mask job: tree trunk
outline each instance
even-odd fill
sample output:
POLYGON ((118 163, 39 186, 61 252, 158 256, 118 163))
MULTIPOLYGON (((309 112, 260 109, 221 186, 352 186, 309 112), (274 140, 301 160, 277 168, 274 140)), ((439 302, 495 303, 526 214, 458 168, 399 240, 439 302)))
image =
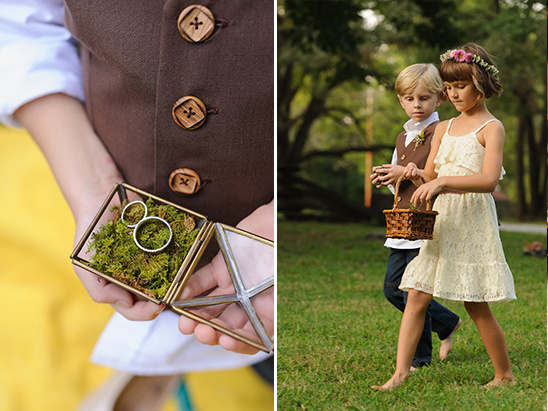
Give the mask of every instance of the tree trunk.
POLYGON ((520 220, 527 214, 527 205, 525 196, 524 173, 524 140, 523 136, 526 131, 526 122, 523 114, 518 117, 518 126, 516 136, 516 174, 517 196, 517 215, 520 220))

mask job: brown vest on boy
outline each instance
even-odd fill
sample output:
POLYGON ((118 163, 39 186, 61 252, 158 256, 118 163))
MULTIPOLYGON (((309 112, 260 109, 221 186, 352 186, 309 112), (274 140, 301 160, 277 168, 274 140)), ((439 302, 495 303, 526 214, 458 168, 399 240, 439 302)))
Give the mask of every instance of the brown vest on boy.
POLYGON ((211 220, 234 225, 257 207, 273 200, 274 174, 273 84, 274 78, 274 3, 270 0, 156 0, 66 0, 66 25, 81 45, 87 111, 93 125, 128 183, 207 216, 211 220))
MULTIPOLYGON (((424 142, 416 147, 415 142, 412 142, 405 148, 405 131, 399 134, 396 141, 396 148, 398 157, 397 164, 405 167, 408 163, 412 162, 416 164, 419 169, 424 169, 431 147, 431 141, 436 127, 439 122, 437 121, 430 124, 425 130, 424 134, 425 138, 424 142)), ((403 180, 400 185, 399 190, 397 208, 404 209, 409 209, 411 196, 417 187, 409 180, 403 180)))

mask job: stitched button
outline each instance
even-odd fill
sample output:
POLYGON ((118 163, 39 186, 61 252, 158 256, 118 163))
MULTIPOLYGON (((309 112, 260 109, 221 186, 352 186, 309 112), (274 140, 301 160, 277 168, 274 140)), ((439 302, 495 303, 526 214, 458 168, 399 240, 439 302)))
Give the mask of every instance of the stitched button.
POLYGON ((201 187, 201 181, 199 175, 194 171, 190 169, 185 168, 181 168, 172 172, 169 178, 169 185, 172 190, 176 193, 186 195, 191 195, 196 193, 201 187))
POLYGON ((192 5, 185 8, 180 14, 177 23, 180 34, 186 40, 190 42, 202 42, 210 37, 215 27, 215 20, 213 15, 209 9, 200 5, 192 5))
POLYGON ((179 99, 172 108, 172 114, 176 123, 184 129, 189 130, 193 130, 202 126, 206 118, 206 108, 204 103, 198 98, 191 96, 186 96, 179 99))

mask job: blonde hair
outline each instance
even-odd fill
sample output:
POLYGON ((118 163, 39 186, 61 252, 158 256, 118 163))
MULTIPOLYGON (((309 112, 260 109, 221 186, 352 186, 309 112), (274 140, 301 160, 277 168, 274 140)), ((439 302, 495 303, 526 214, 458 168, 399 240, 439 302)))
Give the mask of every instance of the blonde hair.
POLYGON ((420 83, 430 92, 437 95, 443 90, 443 82, 436 68, 433 64, 427 64, 419 63, 407 67, 400 72, 396 79, 395 88, 396 92, 399 96, 403 96, 412 93, 420 83))

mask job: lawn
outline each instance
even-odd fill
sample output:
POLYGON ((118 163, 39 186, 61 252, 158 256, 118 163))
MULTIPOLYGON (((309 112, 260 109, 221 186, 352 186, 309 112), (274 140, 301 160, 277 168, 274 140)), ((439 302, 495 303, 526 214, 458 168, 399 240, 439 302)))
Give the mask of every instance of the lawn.
MULTIPOLYGON (((401 314, 384 299, 382 287, 388 250, 383 245, 383 227, 371 227, 364 224, 336 224, 280 221, 278 225, 278 261, 277 402, 279 410, 446 410, 519 409, 546 410, 546 283, 547 267, 545 258, 524 256, 522 250, 525 241, 539 240, 546 247, 546 235, 501 232, 507 260, 514 276, 518 300, 491 306, 505 333, 514 374, 519 382, 517 386, 486 390, 481 387, 493 378, 493 369, 473 322, 468 316, 462 303, 439 300, 464 320, 454 339, 453 350, 445 362, 433 357, 432 366, 414 372, 405 387, 392 393, 375 392, 368 387, 387 381, 395 368, 396 346, 401 314)), ((439 349, 439 340, 433 335, 434 353, 439 349)))

